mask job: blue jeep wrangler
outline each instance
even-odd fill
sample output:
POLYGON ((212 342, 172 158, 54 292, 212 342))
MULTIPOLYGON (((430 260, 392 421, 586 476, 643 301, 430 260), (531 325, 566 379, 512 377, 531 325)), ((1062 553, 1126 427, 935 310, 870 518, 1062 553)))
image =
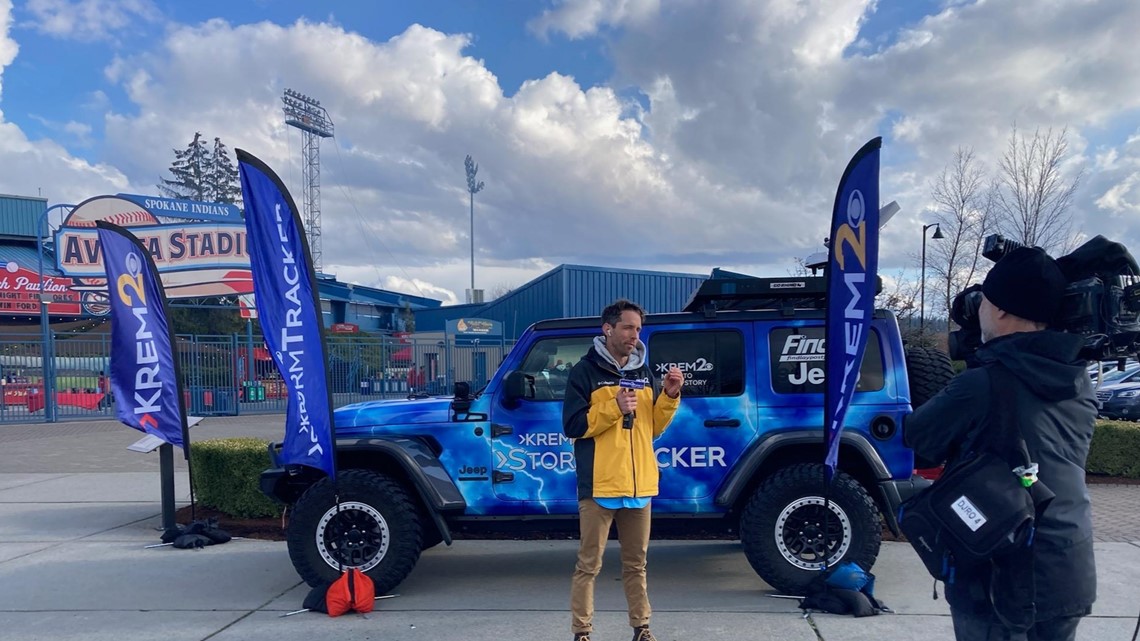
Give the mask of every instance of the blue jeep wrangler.
MULTIPOLYGON (((905 355, 894 315, 877 311, 842 440, 838 474, 831 489, 828 518, 824 518, 822 447, 824 360, 823 278, 733 279, 708 279, 681 313, 648 315, 642 333, 653 373, 662 373, 675 364, 685 375, 681 406, 667 432, 655 442, 655 455, 662 470, 660 492, 652 503, 655 520, 684 518, 684 523, 738 533, 747 559, 762 579, 781 592, 799 594, 823 561, 856 560, 869 569, 877 557, 884 525, 897 534, 896 507, 922 481, 912 478, 915 458, 903 442, 901 426, 918 395, 930 396, 952 376, 948 358, 935 350, 911 349, 905 355)), ((312 586, 336 576, 341 566, 359 567, 375 580, 378 595, 393 589, 412 571, 423 549, 452 540, 452 531, 498 533, 511 526, 535 529, 558 523, 569 529, 577 518, 576 481, 571 444, 562 431, 562 404, 569 368, 589 350, 601 324, 597 318, 540 321, 525 332, 485 387, 472 395, 458 382, 455 396, 362 402, 335 410, 340 506, 330 480, 309 469, 267 469, 260 480, 263 493, 291 506, 287 538, 290 556, 301 577, 312 586)))

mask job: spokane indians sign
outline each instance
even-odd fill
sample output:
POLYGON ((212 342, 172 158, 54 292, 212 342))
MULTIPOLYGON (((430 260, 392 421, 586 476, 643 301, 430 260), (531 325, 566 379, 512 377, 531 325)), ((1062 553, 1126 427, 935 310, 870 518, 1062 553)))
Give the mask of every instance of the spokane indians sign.
POLYGON ((253 289, 244 223, 239 210, 233 205, 184 201, 144 196, 117 195, 91 198, 74 208, 54 234, 56 266, 64 275, 72 278, 71 290, 80 296, 85 314, 102 315, 107 313, 103 259, 94 221, 104 220, 127 228, 140 239, 154 259, 169 299, 251 294, 253 289))

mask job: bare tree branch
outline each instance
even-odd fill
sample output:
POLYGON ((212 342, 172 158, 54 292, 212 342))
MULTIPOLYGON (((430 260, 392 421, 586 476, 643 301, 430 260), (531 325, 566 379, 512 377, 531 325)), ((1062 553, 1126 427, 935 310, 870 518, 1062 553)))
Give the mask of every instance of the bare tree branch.
POLYGON ((495 285, 490 291, 490 296, 489 300, 496 300, 503 297, 517 289, 517 285, 510 283, 504 283, 506 282, 495 285))
POLYGON ((1027 139, 1013 126, 1005 153, 1000 161, 996 184, 995 210, 999 232, 1010 238, 1029 246, 1039 246, 1051 254, 1064 253, 1074 241, 1071 215, 1068 210, 1083 173, 1083 169, 1068 183, 1063 173, 1063 165, 1068 156, 1067 128, 1055 133, 1053 129, 1035 130, 1032 139, 1027 139))
POLYGON ((927 239, 927 267, 937 282, 939 295, 935 302, 935 309, 947 315, 954 296, 970 284, 979 273, 982 243, 992 224, 993 191, 987 183, 986 170, 970 148, 959 148, 951 161, 931 183, 931 196, 937 207, 933 220, 939 225, 943 238, 939 240, 927 239))

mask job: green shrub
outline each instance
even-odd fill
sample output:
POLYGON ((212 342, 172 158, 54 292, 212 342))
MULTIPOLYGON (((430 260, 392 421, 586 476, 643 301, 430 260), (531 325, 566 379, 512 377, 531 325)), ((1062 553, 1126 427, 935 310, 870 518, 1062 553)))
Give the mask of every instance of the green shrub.
POLYGON ((195 496, 198 503, 236 517, 255 518, 281 515, 281 508, 259 491, 259 475, 272 464, 267 449, 268 441, 254 438, 227 438, 191 442, 191 458, 195 496))
POLYGON ((1087 473, 1133 478, 1140 478, 1140 424, 1130 422, 1108 421, 1098 421, 1094 432, 1086 467, 1087 473))

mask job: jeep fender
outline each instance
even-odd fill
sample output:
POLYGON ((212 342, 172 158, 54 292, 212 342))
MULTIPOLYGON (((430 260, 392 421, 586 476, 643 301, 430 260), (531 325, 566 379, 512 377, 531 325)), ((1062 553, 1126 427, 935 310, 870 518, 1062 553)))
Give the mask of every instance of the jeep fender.
MULTIPOLYGON (((731 508, 748 486, 767 459, 787 446, 806 445, 818 445, 822 454, 822 437, 819 429, 786 431, 774 434, 755 444, 729 475, 714 498, 717 506, 731 508)), ((891 474, 880 456, 865 436, 855 432, 842 432, 840 443, 854 448, 869 466, 876 482, 876 488, 866 488, 873 496, 877 495, 879 504, 892 531, 897 529, 895 511, 900 500, 898 492, 891 481, 891 474)))
MULTIPOLYGON (((444 542, 450 545, 452 541, 449 529, 443 517, 443 512, 463 512, 466 507, 465 499, 433 452, 422 442, 416 439, 403 437, 367 437, 369 438, 336 439, 338 462, 363 454, 374 460, 386 459, 397 466, 409 481, 437 527, 444 542)), ((294 479, 284 468, 279 467, 261 473, 262 492, 282 502, 292 503, 316 478, 303 481, 303 487, 297 488, 299 479, 294 479)), ((271 458, 277 466, 277 450, 280 444, 274 443, 270 445, 271 458)))

